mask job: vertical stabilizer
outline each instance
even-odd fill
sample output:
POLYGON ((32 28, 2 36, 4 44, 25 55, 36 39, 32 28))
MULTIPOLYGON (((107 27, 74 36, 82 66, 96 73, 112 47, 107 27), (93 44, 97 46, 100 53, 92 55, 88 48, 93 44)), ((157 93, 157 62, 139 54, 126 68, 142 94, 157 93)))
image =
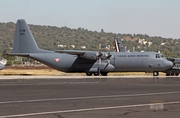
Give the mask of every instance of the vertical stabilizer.
POLYGON ((13 50, 12 53, 35 53, 40 52, 40 50, 37 45, 35 40, 27 24, 26 25, 26 21, 22 19, 19 19, 16 24, 16 26, 14 38, 13 50))
POLYGON ((120 38, 115 38, 114 41, 114 45, 117 53, 118 52, 125 52, 126 51, 124 46, 121 41, 120 38))

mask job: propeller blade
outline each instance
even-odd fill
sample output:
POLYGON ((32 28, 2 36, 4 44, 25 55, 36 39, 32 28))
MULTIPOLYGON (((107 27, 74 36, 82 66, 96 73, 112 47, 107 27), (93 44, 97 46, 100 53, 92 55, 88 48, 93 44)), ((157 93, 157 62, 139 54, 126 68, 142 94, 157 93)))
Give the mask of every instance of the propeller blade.
POLYGON ((99 59, 100 59, 103 54, 102 52, 98 52, 96 55, 96 58, 99 59))
POLYGON ((101 65, 101 57, 99 60, 99 65, 101 65))

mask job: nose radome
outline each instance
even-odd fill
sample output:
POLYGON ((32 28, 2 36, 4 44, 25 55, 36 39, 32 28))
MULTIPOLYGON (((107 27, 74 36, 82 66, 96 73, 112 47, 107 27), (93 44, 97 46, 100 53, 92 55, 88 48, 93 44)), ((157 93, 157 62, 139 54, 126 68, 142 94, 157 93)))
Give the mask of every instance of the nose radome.
POLYGON ((164 66, 164 68, 168 68, 166 69, 173 67, 173 63, 170 61, 165 61, 164 66))

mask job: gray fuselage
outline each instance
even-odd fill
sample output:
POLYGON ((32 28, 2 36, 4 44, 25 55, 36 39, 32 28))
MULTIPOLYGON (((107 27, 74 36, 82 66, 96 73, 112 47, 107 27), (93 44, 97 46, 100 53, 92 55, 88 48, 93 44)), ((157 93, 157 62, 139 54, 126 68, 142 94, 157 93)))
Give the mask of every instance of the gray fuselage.
MULTIPOLYGON (((146 72, 159 71, 163 71, 171 67, 172 66, 172 62, 169 61, 165 58, 164 58, 162 54, 154 52, 111 52, 112 56, 110 59, 110 63, 109 64, 114 66, 114 69, 107 70, 105 69, 101 69, 102 73, 104 70, 104 72, 108 71, 108 72, 112 71, 127 72, 146 72)), ((31 53, 29 56, 32 58, 37 60, 51 67, 61 71, 68 72, 83 72, 87 71, 93 67, 100 67, 104 64, 106 65, 108 64, 108 60, 102 60, 101 64, 99 64, 99 60, 92 60, 86 59, 79 57, 76 55, 65 54, 57 53, 31 53)))

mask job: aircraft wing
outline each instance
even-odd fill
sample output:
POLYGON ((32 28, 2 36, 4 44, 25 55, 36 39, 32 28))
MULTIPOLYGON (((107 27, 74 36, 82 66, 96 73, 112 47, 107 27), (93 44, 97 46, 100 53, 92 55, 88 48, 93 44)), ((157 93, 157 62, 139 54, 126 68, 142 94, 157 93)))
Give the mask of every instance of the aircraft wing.
POLYGON ((77 50, 56 50, 58 51, 54 51, 58 53, 63 53, 72 55, 76 55, 83 58, 93 60, 97 60, 97 52, 93 51, 89 51, 77 50))
POLYGON ((88 51, 76 50, 58 50, 54 52, 60 53, 64 53, 74 55, 83 55, 88 51))
POLYGON ((106 59, 110 59, 111 55, 112 56, 110 53, 106 53, 94 51, 90 51, 78 50, 58 50, 54 52, 60 53, 64 53, 74 55, 76 55, 83 58, 92 60, 96 60, 100 59, 105 60, 106 59))
POLYGON ((18 56, 27 57, 31 54, 25 53, 7 53, 8 56, 18 56))

